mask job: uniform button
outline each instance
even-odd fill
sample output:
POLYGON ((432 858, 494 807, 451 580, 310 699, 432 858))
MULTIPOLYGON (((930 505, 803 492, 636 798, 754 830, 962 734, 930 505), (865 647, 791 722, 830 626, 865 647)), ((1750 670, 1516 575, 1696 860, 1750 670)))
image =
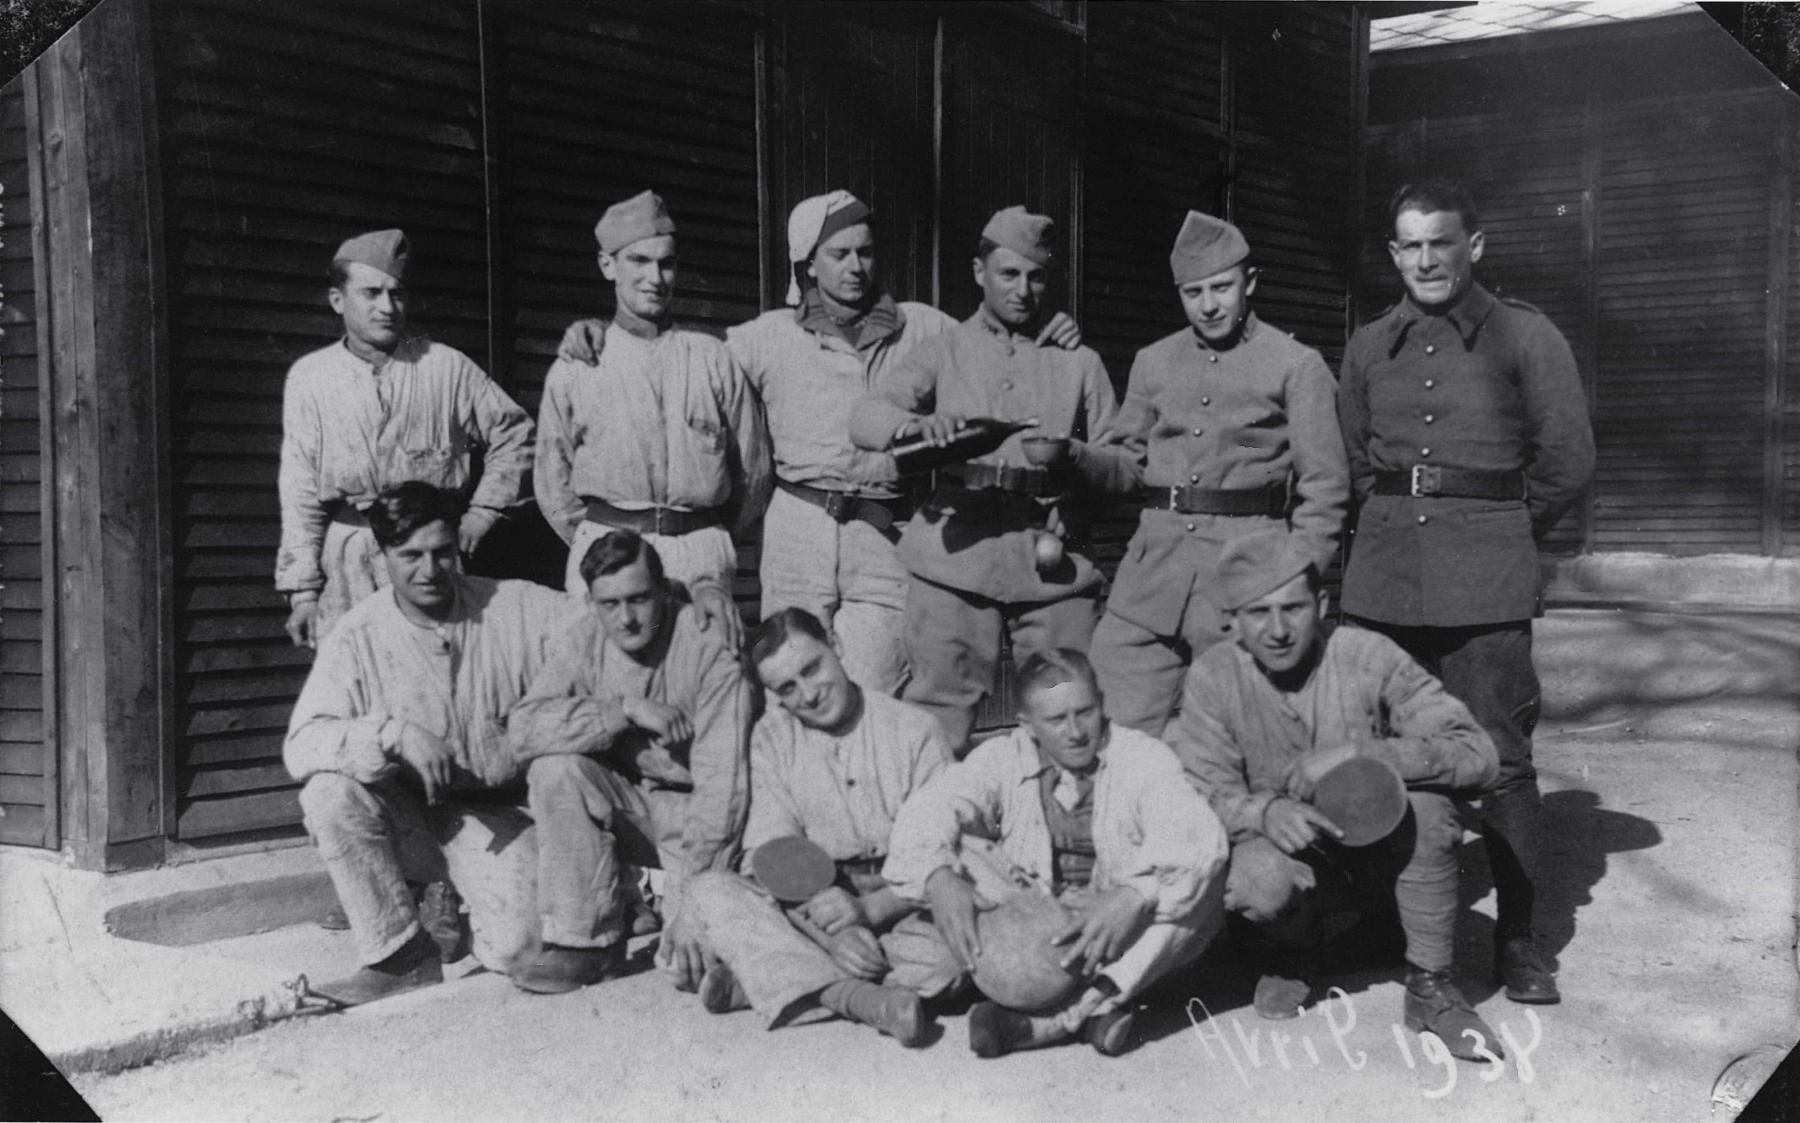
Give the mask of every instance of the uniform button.
POLYGON ((1199 476, 1196 474, 1190 474, 1190 483, 1194 484, 1198 484, 1199 476))
POLYGON ((1431 379, 1426 379, 1423 386, 1428 390, 1435 388, 1435 380, 1431 379))
POLYGON ((1202 435, 1203 430, 1197 427, 1192 430, 1192 435, 1198 437, 1202 435))
POLYGON ((1427 345, 1424 349, 1425 353, 1429 355, 1435 353, 1435 345, 1427 345))
POLYGON ((1203 396, 1200 403, 1204 406, 1210 406, 1210 396, 1203 396))
POLYGON ((1417 517, 1417 521, 1419 525, 1425 525, 1428 521, 1428 516, 1422 514, 1417 517))
POLYGON ((1010 380, 1004 380, 999 384, 1003 390, 1012 390, 1014 383, 1010 380))
POLYGON ((847 787, 854 787, 856 782, 853 778, 846 778, 845 783, 847 787))
POLYGON ((1432 450, 1428 447, 1422 447, 1420 453, 1422 457, 1430 457, 1432 450))
POLYGON ((1209 362, 1214 363, 1218 363, 1218 358, 1217 354, 1209 354, 1209 362))
POLYGON ((1426 414, 1423 419, 1426 424, 1432 424, 1436 418, 1431 414, 1426 414))
POLYGON ((1196 524, 1192 522, 1185 523, 1186 530, 1191 532, 1196 530, 1196 524))

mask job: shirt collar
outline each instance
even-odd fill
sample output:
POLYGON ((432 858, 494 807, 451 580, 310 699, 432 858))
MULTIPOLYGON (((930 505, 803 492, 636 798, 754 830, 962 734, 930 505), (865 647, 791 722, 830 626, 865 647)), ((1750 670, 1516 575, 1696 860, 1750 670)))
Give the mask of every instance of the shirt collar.
MULTIPOLYGON (((1016 736, 1022 741, 1022 747, 1029 756, 1030 767, 1020 777, 1021 784, 1037 781, 1047 773, 1060 770, 1060 766, 1039 746, 1029 731, 1022 727, 1016 730, 1016 736)), ((1093 769, 1085 775, 1087 779, 1097 779, 1106 766, 1108 756, 1106 751, 1113 731, 1109 724, 1103 733, 1105 742, 1097 756, 1093 769)))
POLYGON ((838 321, 829 314, 816 285, 807 287, 796 310, 796 320, 803 329, 818 335, 841 337, 859 349, 878 344, 899 333, 904 325, 904 318, 897 304, 888 293, 882 292, 868 311, 849 321, 838 321))
POLYGON ((1028 345, 1035 345, 1035 340, 1031 335, 1016 332, 996 319, 983 302, 978 308, 971 320, 982 328, 991 336, 1002 342, 1012 344, 1022 343, 1028 345))
POLYGON ((1250 312, 1246 316, 1231 348, 1219 348, 1214 346, 1205 339, 1197 329, 1191 329, 1191 334, 1198 349, 1207 353, 1223 353, 1251 341, 1254 337, 1259 325, 1259 321, 1254 312, 1250 312))
POLYGON ((637 338, 653 341, 668 330, 670 322, 667 316, 662 324, 649 320, 636 314, 621 304, 615 309, 615 322, 621 329, 637 338))
MULTIPOLYGON (((1466 346, 1472 342, 1477 332, 1496 306, 1497 299, 1479 283, 1473 283, 1465 294, 1445 312, 1441 314, 1456 330, 1466 346)), ((1397 352, 1412 327, 1433 315, 1419 307, 1409 295, 1396 308, 1390 332, 1390 356, 1397 352)))

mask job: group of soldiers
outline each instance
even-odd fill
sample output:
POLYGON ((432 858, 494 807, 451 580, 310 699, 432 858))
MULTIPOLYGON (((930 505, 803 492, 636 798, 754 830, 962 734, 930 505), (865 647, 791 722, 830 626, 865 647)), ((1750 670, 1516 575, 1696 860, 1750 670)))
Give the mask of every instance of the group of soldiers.
POLYGON ((563 993, 628 973, 630 937, 660 930, 655 962, 713 1013, 753 1007, 769 1027, 835 1014, 920 1045, 936 1016, 969 1002, 969 1047, 984 1057, 1080 1037, 1108 1056, 1128 1049, 1145 989, 1197 958, 1224 926, 1259 973, 1254 1008, 1269 1019, 1299 1014, 1321 973, 1359 950, 1405 963, 1404 1022, 1471 1060, 1500 1047, 1457 985, 1453 957, 1463 816, 1476 802, 1498 895, 1493 970, 1513 1001, 1555 1003, 1558 986, 1534 941, 1541 833, 1530 739, 1539 707, 1530 626, 1539 609, 1536 542, 1584 490, 1594 459, 1583 388, 1569 348, 1545 315, 1474 282, 1484 240, 1473 202, 1458 184, 1429 180, 1395 193, 1389 249, 1408 295, 1353 336, 1337 379, 1319 354, 1257 318, 1251 247, 1233 224, 1191 211, 1173 241, 1170 278, 1190 325, 1138 351, 1122 404, 1073 320, 1045 303, 1060 258, 1053 220, 1012 206, 991 216, 971 262, 982 304, 965 320, 887 294, 877 278, 877 218, 844 190, 803 200, 791 213, 788 304, 716 337, 674 326, 678 230, 651 191, 609 207, 594 230, 614 315, 570 325, 547 377, 537 425, 462 353, 405 330, 409 243, 397 229, 351 237, 334 256, 329 297, 345 334, 294 364, 286 384, 277 588, 290 599, 289 634, 318 651, 286 736, 285 759, 361 956, 359 971, 315 991, 348 1006, 434 983, 472 925, 476 955, 530 993, 563 993), (462 560, 525 499, 527 477, 543 516, 569 546, 565 590, 465 574, 462 560), (1334 768, 1359 757, 1380 761, 1406 789, 1400 826, 1360 846, 1312 802, 1334 768), (824 851, 830 884, 797 901, 781 899, 757 857, 797 838, 824 851), (1109 590, 1088 549, 1094 517, 1130 497, 1143 513, 1109 590), (1017 662, 1018 726, 981 739, 972 729, 1008 644, 1017 662), (1070 982, 1049 1001, 1024 1002, 984 979, 1047 954, 1070 982), (760 622, 746 633, 733 596, 737 543, 760 528, 760 622), (1324 584, 1353 502, 1357 513, 1336 628, 1324 584), (1012 421, 999 447, 959 458, 969 432, 1012 421), (931 475, 904 474, 896 448, 943 452, 931 475), (1000 923, 1050 907, 1050 924, 1000 923))

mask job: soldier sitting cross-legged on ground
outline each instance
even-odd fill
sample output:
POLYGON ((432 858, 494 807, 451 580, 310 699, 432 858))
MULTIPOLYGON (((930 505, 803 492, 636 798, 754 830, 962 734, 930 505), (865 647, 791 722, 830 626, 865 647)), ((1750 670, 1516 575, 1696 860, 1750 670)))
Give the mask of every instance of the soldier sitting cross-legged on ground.
POLYGON ((1091 665, 1078 651, 1055 649, 1030 657, 1020 671, 1020 727, 983 743, 908 800, 896 821, 884 874, 901 899, 925 903, 944 938, 990 999, 970 1011, 970 1049, 985 1058, 1081 1036, 1103 1055, 1122 1053, 1132 1044, 1136 998, 1156 980, 1198 957, 1221 924, 1227 839, 1215 813, 1183 781, 1180 763, 1166 746, 1146 734, 1106 721, 1091 665), (1047 933, 1030 920, 1047 912, 1055 928, 1047 933))
POLYGON ((797 835, 818 845, 836 863, 837 881, 802 904, 792 921, 770 895, 749 878, 721 872, 700 873, 688 888, 688 906, 711 962, 699 992, 706 1007, 716 1013, 753 1006, 771 1029, 826 1010, 871 1025, 909 1046, 923 1043, 928 1019, 921 1001, 953 990, 962 973, 934 926, 888 887, 880 874, 894 817, 904 801, 946 766, 950 754, 931 714, 851 681, 821 622, 802 609, 786 608, 751 631, 746 658, 778 704, 760 719, 752 738, 750 818, 743 837, 746 855, 771 841, 797 835))

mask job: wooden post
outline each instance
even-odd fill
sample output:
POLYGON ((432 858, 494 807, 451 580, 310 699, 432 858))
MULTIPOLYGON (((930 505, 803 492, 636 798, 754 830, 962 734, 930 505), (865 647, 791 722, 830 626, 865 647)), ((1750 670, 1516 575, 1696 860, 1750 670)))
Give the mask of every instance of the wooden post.
POLYGON ((1785 367, 1787 360, 1787 308, 1790 295, 1790 260, 1792 252, 1792 176, 1794 172, 1794 116, 1785 90, 1770 106, 1774 124, 1774 155, 1768 214, 1768 260, 1766 310, 1764 438, 1762 525, 1762 554, 1773 557, 1781 556, 1783 544, 1785 367))
POLYGON ((59 782, 61 741, 56 724, 60 660, 57 639, 58 600, 56 590, 59 567, 53 516, 56 509, 56 481, 53 438, 55 410, 54 389, 50 373, 53 347, 48 243, 49 225, 46 212, 44 131, 39 98, 39 65, 34 63, 23 72, 22 85, 32 222, 32 257, 36 311, 37 364, 40 465, 40 517, 42 524, 40 552, 42 707, 45 729, 42 761, 44 819, 41 845, 54 850, 61 847, 59 782))
POLYGON ((167 385, 159 177, 147 0, 105 0, 51 48, 37 66, 47 231, 55 489, 56 584, 63 839, 79 866, 120 869, 160 861, 172 807, 169 723, 172 548, 169 533, 167 385))

